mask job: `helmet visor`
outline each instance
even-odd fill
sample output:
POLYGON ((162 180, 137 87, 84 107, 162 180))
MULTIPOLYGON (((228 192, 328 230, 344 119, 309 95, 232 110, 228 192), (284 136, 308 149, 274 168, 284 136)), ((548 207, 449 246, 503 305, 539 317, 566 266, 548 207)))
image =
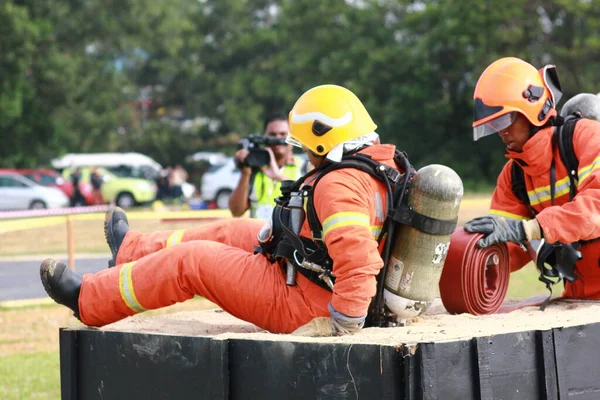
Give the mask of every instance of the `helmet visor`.
POLYGON ((517 114, 516 112, 512 112, 505 114, 486 122, 473 128, 473 135, 474 142, 481 138, 489 135, 496 134, 506 129, 513 124, 516 118, 517 114))
POLYGON ((289 133, 285 140, 286 142, 286 143, 299 148, 303 148, 303 145, 295 138, 290 134, 289 133))

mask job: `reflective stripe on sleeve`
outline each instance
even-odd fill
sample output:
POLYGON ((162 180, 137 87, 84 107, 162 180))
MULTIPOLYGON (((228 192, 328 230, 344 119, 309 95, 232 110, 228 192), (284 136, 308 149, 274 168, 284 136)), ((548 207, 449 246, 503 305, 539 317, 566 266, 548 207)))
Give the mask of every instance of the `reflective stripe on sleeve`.
POLYGON ((355 212, 341 212, 332 215, 325 219, 323 223, 323 238, 332 230, 340 227, 353 225, 356 226, 363 226, 370 230, 371 230, 370 219, 369 215, 361 213, 355 212))
MULTIPOLYGON (((531 206, 536 205, 542 203, 542 202, 551 200, 551 196, 550 185, 545 186, 541 187, 528 191, 528 196, 531 206)), ((555 182, 555 199, 565 194, 568 194, 570 190, 570 182, 568 176, 560 180, 555 182)))
POLYGON ((370 226, 371 231, 373 238, 377 240, 378 239, 383 227, 382 225, 377 225, 379 226, 370 226))
POLYGON ((177 230, 172 233, 167 240, 166 247, 169 247, 180 243, 184 234, 184 230, 177 230))
POLYGON ((600 157, 597 157, 592 164, 591 164, 580 169, 579 168, 578 175, 579 179, 578 183, 578 187, 586 178, 588 178, 592 171, 598 168, 600 168, 600 157))
POLYGON ((135 294, 133 285, 132 276, 132 269, 136 261, 133 261, 122 266, 119 276, 119 287, 121 296, 126 305, 132 310, 138 313, 142 312, 147 310, 139 303, 135 294))

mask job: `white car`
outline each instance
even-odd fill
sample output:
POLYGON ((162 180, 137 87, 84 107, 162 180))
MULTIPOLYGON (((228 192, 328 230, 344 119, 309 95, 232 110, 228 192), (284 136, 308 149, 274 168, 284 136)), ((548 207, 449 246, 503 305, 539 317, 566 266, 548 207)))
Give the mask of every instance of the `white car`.
POLYGON ((234 158, 227 158, 224 163, 211 166, 202 176, 201 193, 202 200, 208 202, 214 201, 218 208, 226 209, 229 205, 229 199, 240 178, 240 170, 236 168, 234 158))
POLYGON ((35 209, 69 207, 69 198, 58 188, 42 186, 31 180, 19 174, 6 172, 0 173, 0 210, 12 210, 35 209))

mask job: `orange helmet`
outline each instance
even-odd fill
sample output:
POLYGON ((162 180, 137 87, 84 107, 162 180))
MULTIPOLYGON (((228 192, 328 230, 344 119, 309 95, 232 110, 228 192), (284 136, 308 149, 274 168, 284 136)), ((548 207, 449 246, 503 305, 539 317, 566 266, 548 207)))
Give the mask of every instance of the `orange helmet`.
POLYGON ((538 71, 534 66, 518 58, 507 57, 498 60, 491 64, 481 75, 477 83, 474 94, 474 140, 502 131, 513 123, 518 112, 526 117, 532 125, 540 127, 546 124, 551 117, 557 114, 555 107, 560 99, 562 92, 554 65, 549 65, 538 71))

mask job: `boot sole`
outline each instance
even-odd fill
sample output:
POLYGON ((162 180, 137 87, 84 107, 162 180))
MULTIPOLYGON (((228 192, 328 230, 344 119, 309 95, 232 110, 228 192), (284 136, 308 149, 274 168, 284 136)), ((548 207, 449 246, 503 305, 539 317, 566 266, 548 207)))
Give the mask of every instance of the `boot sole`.
MULTIPOLYGON (((44 289, 49 297, 58 304, 65 305, 56 298, 50 285, 48 281, 50 275, 54 278, 54 273, 57 265, 57 261, 53 259, 47 259, 42 262, 40 269, 40 276, 44 289)), ((80 320, 79 314, 73 311, 73 316, 80 320)), ((64 274, 64 269, 68 267, 65 266, 62 271, 64 274)), ((60 277, 57 279, 60 280, 60 277)))
MULTIPOLYGON (((113 206, 109 208, 105 215, 104 226, 104 232, 106 241, 111 251, 112 258, 108 263, 109 268, 116 266, 116 257, 118 251, 114 234, 111 221, 113 216, 116 211, 121 211, 125 213, 121 208, 113 206)), ((127 216, 125 214, 125 220, 128 224, 127 216)))
POLYGON ((51 259, 47 259, 42 262, 40 269, 40 277, 44 288, 49 297, 56 302, 60 304, 55 297, 51 288, 48 282, 49 275, 54 276, 54 272, 56 268, 56 264, 57 264, 56 260, 51 259))

